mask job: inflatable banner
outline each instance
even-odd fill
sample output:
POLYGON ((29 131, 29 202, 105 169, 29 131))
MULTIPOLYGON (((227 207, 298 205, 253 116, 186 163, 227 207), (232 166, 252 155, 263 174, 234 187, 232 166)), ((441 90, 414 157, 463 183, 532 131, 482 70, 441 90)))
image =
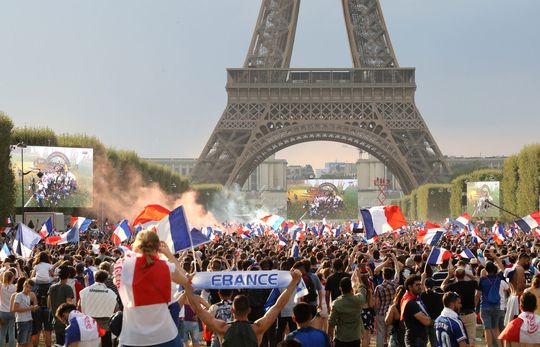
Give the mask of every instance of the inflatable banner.
POLYGON ((238 271, 216 272, 197 272, 192 280, 192 285, 194 289, 261 289, 284 288, 288 286, 292 279, 289 271, 276 271, 238 271))

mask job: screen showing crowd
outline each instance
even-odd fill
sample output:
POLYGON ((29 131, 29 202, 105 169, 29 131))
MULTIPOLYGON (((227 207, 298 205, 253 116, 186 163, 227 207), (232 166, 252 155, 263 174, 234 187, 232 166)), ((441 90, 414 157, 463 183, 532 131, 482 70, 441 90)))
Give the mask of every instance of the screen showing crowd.
POLYGON ((23 187, 16 190, 16 205, 20 207, 23 200, 25 207, 91 207, 93 200, 93 149, 87 148, 54 147, 38 146, 29 146, 24 148, 13 147, 11 153, 11 160, 17 187, 23 187), (21 199, 21 194, 24 194, 24 199, 21 199), (24 180, 21 185, 21 176, 24 180))

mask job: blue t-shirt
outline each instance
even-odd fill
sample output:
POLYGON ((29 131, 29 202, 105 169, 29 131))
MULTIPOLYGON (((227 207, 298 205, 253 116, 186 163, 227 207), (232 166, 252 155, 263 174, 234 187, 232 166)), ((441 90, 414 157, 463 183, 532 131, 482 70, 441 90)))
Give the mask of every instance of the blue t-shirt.
POLYGON ((439 316, 435 321, 434 326, 436 333, 437 343, 437 347, 459 347, 459 343, 462 341, 468 342, 467 335, 462 322, 458 319, 443 316, 439 316))
POLYGON ((305 327, 297 330, 287 335, 287 340, 297 339, 303 346, 308 346, 313 347, 317 346, 326 347, 331 347, 330 341, 328 335, 324 332, 320 330, 309 327, 305 327))
POLYGON ((489 275, 486 277, 481 277, 479 283, 479 289, 482 293, 480 304, 481 307, 486 308, 492 308, 500 306, 500 295, 498 302, 493 302, 489 301, 489 297, 490 289, 494 286, 492 295, 498 295, 500 287, 500 281, 504 279, 504 276, 502 272, 497 273, 499 274, 493 275, 489 275))

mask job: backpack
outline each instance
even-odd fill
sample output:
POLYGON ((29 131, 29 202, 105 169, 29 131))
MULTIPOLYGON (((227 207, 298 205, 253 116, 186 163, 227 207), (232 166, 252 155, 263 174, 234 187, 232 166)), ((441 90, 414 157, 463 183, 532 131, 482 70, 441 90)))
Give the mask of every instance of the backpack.
POLYGON ((317 301, 317 292, 315 286, 315 285, 308 274, 306 273, 303 277, 304 282, 308 291, 308 295, 304 296, 303 301, 308 303, 317 301))
POLYGON ((41 284, 36 284, 35 288, 35 292, 37 300, 37 304, 41 307, 47 307, 47 300, 49 289, 51 285, 47 283, 48 284, 43 284, 39 283, 41 284))
POLYGON ((499 304, 501 299, 500 294, 500 285, 501 279, 497 278, 493 281, 492 281, 488 278, 489 281, 491 285, 486 297, 486 302, 493 305, 499 304))

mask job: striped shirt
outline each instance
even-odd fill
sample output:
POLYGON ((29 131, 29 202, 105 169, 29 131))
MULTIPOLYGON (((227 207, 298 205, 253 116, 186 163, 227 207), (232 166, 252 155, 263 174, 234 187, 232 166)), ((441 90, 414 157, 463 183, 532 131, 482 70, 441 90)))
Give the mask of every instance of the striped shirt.
POLYGON ((96 283, 80 291, 80 303, 82 312, 87 315, 94 318, 100 318, 109 317, 112 315, 117 304, 117 295, 103 283, 96 282, 96 283))
POLYGON ((394 280, 384 280, 381 284, 376 287, 374 294, 377 299, 379 304, 376 310, 376 314, 385 316, 394 298, 395 293, 398 285, 398 281, 394 280))

